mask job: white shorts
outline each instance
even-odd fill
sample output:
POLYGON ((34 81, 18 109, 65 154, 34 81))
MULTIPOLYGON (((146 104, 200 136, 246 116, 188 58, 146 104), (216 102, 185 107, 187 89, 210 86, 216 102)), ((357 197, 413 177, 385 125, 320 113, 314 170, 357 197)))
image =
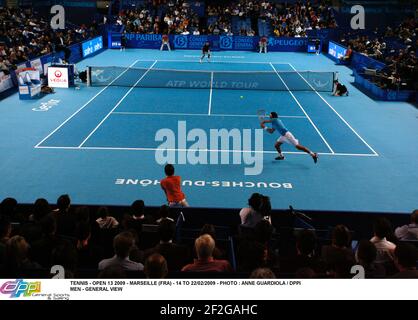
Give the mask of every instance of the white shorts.
POLYGON ((299 145, 299 142, 293 135, 289 130, 284 136, 280 136, 277 142, 283 143, 287 143, 292 145, 295 146, 299 145))

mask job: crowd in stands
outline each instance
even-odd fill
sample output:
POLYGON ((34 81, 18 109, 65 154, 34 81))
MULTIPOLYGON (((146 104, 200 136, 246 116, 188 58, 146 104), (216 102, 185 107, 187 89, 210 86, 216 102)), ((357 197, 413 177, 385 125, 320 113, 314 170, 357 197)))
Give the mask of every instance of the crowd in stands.
POLYGON ((162 0, 158 1, 149 1, 145 6, 136 8, 131 10, 122 11, 117 20, 117 24, 124 25, 126 32, 132 33, 151 34, 167 33, 184 34, 188 34, 192 31, 199 30, 199 18, 196 13, 193 12, 188 2, 181 0, 174 1, 170 0, 162 0), (163 15, 161 8, 165 9, 163 15))
POLYGON ((293 4, 272 2, 261 0, 245 0, 220 2, 215 5, 208 4, 206 8, 205 17, 200 17, 194 12, 189 3, 183 0, 147 1, 143 7, 121 12, 117 20, 117 24, 124 25, 127 32, 140 33, 161 33, 184 34, 244 35, 251 36, 257 35, 264 36, 268 34, 259 34, 258 25, 258 20, 269 25, 276 36, 293 37, 299 37, 306 36, 306 30, 337 27, 333 12, 327 1, 316 2, 304 1, 297 2, 293 4), (242 22, 248 20, 250 21, 249 25, 240 23, 241 27, 238 32, 233 33, 232 20, 235 18, 242 22))
POLYGON ((84 25, 78 27, 68 28, 63 32, 57 32, 52 30, 49 25, 49 22, 40 17, 30 9, 24 9, 0 8, 0 71, 8 72, 9 69, 13 69, 19 64, 28 60, 56 51, 65 51, 67 60, 70 54, 68 47, 72 44, 86 40, 98 33, 98 26, 94 21, 89 28, 84 25))
POLYGON ((296 2, 292 4, 283 2, 283 3, 272 2, 261 0, 243 0, 239 1, 233 1, 229 4, 207 7, 207 16, 216 18, 209 27, 208 32, 215 34, 231 34, 231 21, 232 17, 237 17, 241 20, 250 19, 251 23, 251 28, 241 28, 240 35, 252 36, 257 34, 264 37, 267 34, 261 34, 257 27, 257 22, 259 21, 272 27, 274 35, 278 37, 301 37, 306 36, 306 30, 329 28, 336 28, 336 23, 332 9, 324 2, 314 4, 309 1, 296 2))
POLYGON ((237 224, 237 230, 229 230, 230 236, 235 239, 232 256, 231 248, 223 244, 224 235, 219 234, 219 227, 210 224, 200 225, 200 230, 184 230, 177 224, 173 209, 165 205, 156 211, 146 207, 142 200, 135 201, 125 212, 114 215, 107 207, 93 208, 83 206, 73 207, 69 195, 63 195, 58 198, 56 205, 52 206, 44 199, 38 199, 29 209, 23 210, 13 198, 4 199, 0 205, 0 274, 1 278, 40 277, 51 277, 50 268, 54 265, 64 266, 66 278, 89 277, 112 278, 143 277, 154 278, 195 276, 202 273, 207 277, 218 277, 221 273, 233 277, 269 278, 282 277, 313 278, 351 278, 351 266, 360 265, 364 267, 366 278, 418 278, 416 241, 418 241, 418 210, 412 212, 410 224, 399 227, 394 231, 387 218, 377 217, 369 239, 357 239, 353 242, 353 232, 343 225, 337 225, 326 240, 320 238, 316 230, 310 228, 296 229, 291 232, 275 229, 271 222, 271 207, 269 198, 260 194, 254 194, 249 198, 248 208, 243 208, 237 216, 241 218, 241 225, 237 224))
POLYGON ((386 66, 382 71, 379 80, 379 84, 384 88, 397 89, 401 88, 403 89, 418 90, 418 60, 417 56, 418 38, 418 21, 414 18, 406 18, 396 29, 389 26, 384 30, 375 29, 373 33, 369 34, 348 33, 342 36, 340 41, 344 45, 348 46, 356 52, 363 54, 376 60, 384 62, 386 66))

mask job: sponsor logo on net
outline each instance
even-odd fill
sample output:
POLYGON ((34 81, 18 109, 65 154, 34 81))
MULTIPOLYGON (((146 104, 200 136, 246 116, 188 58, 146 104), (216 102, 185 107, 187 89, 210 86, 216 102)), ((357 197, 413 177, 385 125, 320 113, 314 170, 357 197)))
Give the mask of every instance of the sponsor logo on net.
POLYGON ((204 130, 200 128, 194 128, 188 131, 186 125, 186 121, 178 121, 177 132, 167 128, 160 129, 155 133, 155 142, 162 142, 155 151, 155 159, 158 164, 163 165, 169 163, 173 164, 212 165, 245 165, 244 170, 244 175, 260 175, 263 170, 263 130, 259 129, 240 129, 234 128, 229 130, 225 128, 204 130))
POLYGON ((97 70, 92 70, 91 75, 94 80, 95 81, 100 83, 104 83, 109 81, 112 78, 111 75, 110 75, 106 77, 105 74, 105 70, 103 69, 95 69, 97 70))

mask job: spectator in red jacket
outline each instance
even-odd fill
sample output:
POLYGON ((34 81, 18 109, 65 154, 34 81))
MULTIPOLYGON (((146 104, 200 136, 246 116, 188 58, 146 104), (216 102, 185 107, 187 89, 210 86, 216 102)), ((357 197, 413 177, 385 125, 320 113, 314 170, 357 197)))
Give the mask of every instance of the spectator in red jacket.
POLYGON ((215 248, 215 242, 211 236, 206 233, 195 240, 195 247, 198 258, 194 262, 183 267, 182 271, 201 272, 232 272, 233 270, 230 264, 227 260, 217 260, 213 258, 213 252, 215 248))

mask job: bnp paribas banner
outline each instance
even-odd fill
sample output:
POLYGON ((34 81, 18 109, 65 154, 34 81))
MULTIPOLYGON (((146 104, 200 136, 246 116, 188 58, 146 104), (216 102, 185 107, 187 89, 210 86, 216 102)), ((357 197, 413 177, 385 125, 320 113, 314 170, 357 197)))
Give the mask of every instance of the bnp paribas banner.
MULTIPOLYGON (((170 43, 172 48, 179 49, 200 50, 206 42, 209 42, 213 51, 222 50, 253 51, 257 50, 258 48, 260 38, 256 36, 251 37, 247 36, 237 36, 193 35, 170 35, 170 43)), ((284 38, 268 37, 268 47, 269 51, 293 52, 306 52, 308 43, 308 38, 284 38)), ((133 48, 158 49, 161 47, 162 35, 156 34, 127 34, 126 39, 127 47, 133 48)), ((120 37, 120 34, 112 34, 111 37, 120 37)), ((109 41, 109 43, 113 43, 113 41, 109 41)))

